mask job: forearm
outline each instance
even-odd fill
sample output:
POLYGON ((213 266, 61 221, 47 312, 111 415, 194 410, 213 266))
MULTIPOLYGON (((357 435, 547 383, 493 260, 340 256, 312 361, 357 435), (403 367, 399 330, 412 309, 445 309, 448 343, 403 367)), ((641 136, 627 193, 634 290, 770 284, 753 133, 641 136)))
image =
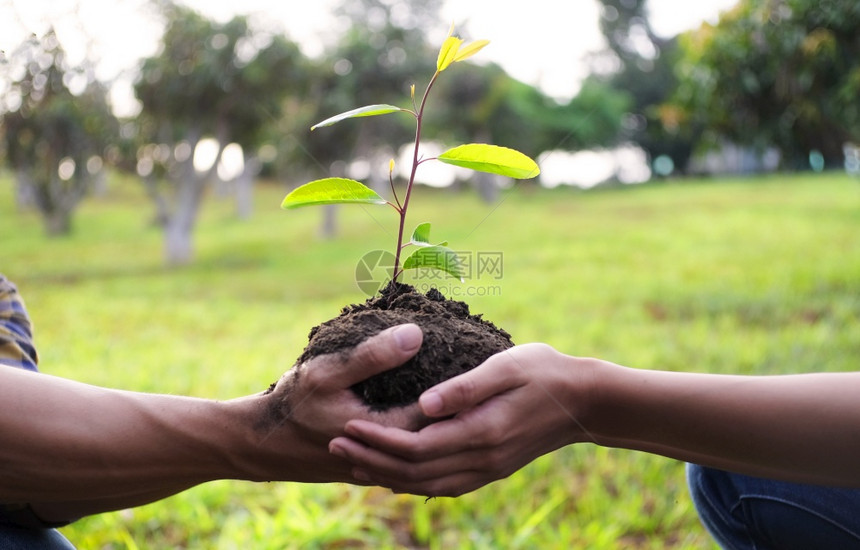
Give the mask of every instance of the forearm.
POLYGON ((120 496, 104 496, 97 498, 84 495, 75 500, 63 501, 32 502, 28 504, 38 518, 47 523, 68 523, 86 516, 130 508, 147 504, 172 496, 192 487, 188 484, 174 485, 163 483, 155 483, 161 486, 156 490, 135 490, 131 494, 120 496))
POLYGON ((857 465, 860 445, 860 373, 832 373, 763 377, 729 376, 640 370, 606 365, 597 370, 596 387, 586 425, 598 444, 652 452, 679 459, 749 474, 813 483, 860 486, 860 469, 857 465))
POLYGON ((350 353, 324 355, 289 370, 270 391, 224 402, 185 397, 117 391, 11 368, 0 368, 0 503, 28 503, 43 520, 54 522, 154 501, 203 482, 216 479, 315 482, 353 481, 350 463, 328 452, 328 440, 341 434, 348 419, 365 418, 404 428, 417 426, 425 420, 416 406, 399 408, 383 413, 370 412, 349 388, 361 380, 405 363, 421 346, 422 334, 418 325, 408 324, 386 329, 355 347, 350 353))
POLYGON ((224 403, 200 399, 109 390, 54 377, 4 368, 0 373, 0 440, 15 443, 0 445, 0 502, 30 502, 46 519, 58 520, 151 501, 177 492, 202 482, 236 473, 229 450, 247 431, 231 406, 224 403))

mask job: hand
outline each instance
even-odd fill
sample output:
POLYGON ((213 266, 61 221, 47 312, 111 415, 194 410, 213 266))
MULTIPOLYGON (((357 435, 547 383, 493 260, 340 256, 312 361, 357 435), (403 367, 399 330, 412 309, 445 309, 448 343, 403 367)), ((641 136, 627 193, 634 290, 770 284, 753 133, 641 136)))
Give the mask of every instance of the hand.
POLYGON ((414 429, 418 427, 422 417, 417 405, 390 409, 384 413, 370 411, 349 388, 353 385, 383 371, 402 365, 418 351, 422 342, 422 334, 418 325, 408 324, 390 328, 363 342, 348 354, 335 353, 317 357, 305 364, 298 365, 286 373, 272 391, 278 398, 272 411, 274 417, 283 414, 312 437, 328 442, 332 437, 342 434, 344 426, 348 420, 358 418, 373 420, 388 425, 414 429))
POLYGON ((3 444, 3 466, 0 470, 0 501, 31 503, 42 519, 56 521, 136 506, 158 500, 204 482, 219 479, 272 480, 312 482, 353 481, 350 463, 329 453, 328 440, 343 433, 343 426, 349 418, 363 418, 391 425, 414 428, 420 416, 417 406, 393 410, 389 413, 371 413, 348 388, 357 381, 407 361, 421 346, 422 334, 417 325, 402 325, 381 332, 348 352, 324 356, 289 371, 270 392, 223 401, 184 396, 121 391, 12 368, 0 368, 0 434, 3 444))
POLYGON ((262 397, 265 403, 258 415, 259 420, 255 428, 259 438, 257 446, 268 449, 272 454, 267 461, 268 467, 287 474, 263 475, 269 479, 290 479, 304 481, 356 481, 349 472, 348 463, 328 453, 327 445, 332 438, 344 434, 344 425, 351 419, 365 419, 383 425, 415 430, 426 422, 417 405, 390 409, 384 412, 371 412, 349 388, 354 384, 385 370, 401 365, 414 355, 421 346, 422 334, 418 325, 408 324, 387 329, 360 344, 349 353, 336 353, 317 357, 305 364, 295 366, 281 378, 273 389, 262 397), (287 465, 291 461, 298 460, 299 465, 287 465))
POLYGON ((349 421, 345 428, 347 436, 334 439, 329 446, 331 452, 355 464, 353 472, 357 479, 389 487, 395 491, 434 496, 457 496, 509 475, 537 457, 570 443, 592 439, 578 420, 579 413, 586 410, 592 370, 598 361, 579 359, 564 355, 544 344, 528 344, 515 347, 495 355, 473 370, 431 388, 420 397, 419 404, 425 415, 436 418, 450 417, 414 432, 360 420, 349 421))

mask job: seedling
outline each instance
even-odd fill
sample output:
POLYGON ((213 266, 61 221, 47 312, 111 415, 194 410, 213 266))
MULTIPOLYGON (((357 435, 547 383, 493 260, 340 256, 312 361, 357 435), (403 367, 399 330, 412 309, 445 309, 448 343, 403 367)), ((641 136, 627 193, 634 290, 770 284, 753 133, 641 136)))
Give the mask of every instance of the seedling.
POLYGON ((375 104, 357 108, 331 117, 312 126, 311 130, 332 125, 346 119, 398 113, 406 113, 415 117, 416 127, 411 169, 402 202, 398 196, 394 184, 394 160, 389 161, 389 181, 394 202, 385 199, 361 182, 349 178, 329 177, 309 182, 290 192, 282 202, 282 208, 289 209, 305 206, 341 203, 388 204, 400 215, 392 278, 396 282, 405 269, 425 268, 438 269, 463 281, 463 264, 454 251, 447 247, 447 241, 434 245, 430 239, 430 223, 421 223, 415 228, 409 241, 404 243, 404 231, 407 213, 418 167, 425 162, 437 160, 447 164, 519 179, 533 178, 541 172, 534 160, 516 150, 490 144, 472 143, 454 147, 435 157, 424 158, 419 155, 424 113, 428 96, 439 75, 452 64, 471 57, 488 44, 487 40, 474 41, 464 46, 462 39, 453 35, 453 25, 441 47, 437 59, 437 68, 424 91, 420 104, 416 104, 415 85, 411 86, 411 109, 387 104, 375 104), (417 249, 401 264, 401 252, 410 245, 417 249))

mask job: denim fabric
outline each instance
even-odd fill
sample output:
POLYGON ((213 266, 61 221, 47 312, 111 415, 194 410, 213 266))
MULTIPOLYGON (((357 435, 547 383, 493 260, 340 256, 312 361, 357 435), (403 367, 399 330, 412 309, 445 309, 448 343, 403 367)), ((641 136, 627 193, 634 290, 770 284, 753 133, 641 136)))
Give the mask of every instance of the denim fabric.
POLYGON ((0 526, 0 550, 75 550, 74 546, 61 534, 57 531, 52 529, 29 529, 4 526, 0 526))
POLYGON ((687 467, 687 478, 692 498, 703 524, 722 547, 728 550, 785 550, 838 549, 843 550, 860 549, 860 490, 798 484, 746 476, 690 464, 687 467))

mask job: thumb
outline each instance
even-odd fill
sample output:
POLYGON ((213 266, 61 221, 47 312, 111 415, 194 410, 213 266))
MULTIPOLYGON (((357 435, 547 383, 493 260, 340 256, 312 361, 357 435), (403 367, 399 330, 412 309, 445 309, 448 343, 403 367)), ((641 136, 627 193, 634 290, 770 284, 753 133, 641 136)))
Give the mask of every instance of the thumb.
POLYGON ((511 369, 511 362, 515 360, 508 349, 491 357, 474 369, 443 382, 425 391, 419 398, 419 404, 424 414, 429 417, 438 417, 449 416, 471 408, 490 398, 520 385, 516 374, 520 369, 511 369))
POLYGON ((423 334, 419 326, 415 324, 409 323, 391 327, 364 341, 354 348, 347 358, 343 370, 339 375, 347 387, 386 370, 402 365, 417 353, 421 346, 423 339, 423 334))

